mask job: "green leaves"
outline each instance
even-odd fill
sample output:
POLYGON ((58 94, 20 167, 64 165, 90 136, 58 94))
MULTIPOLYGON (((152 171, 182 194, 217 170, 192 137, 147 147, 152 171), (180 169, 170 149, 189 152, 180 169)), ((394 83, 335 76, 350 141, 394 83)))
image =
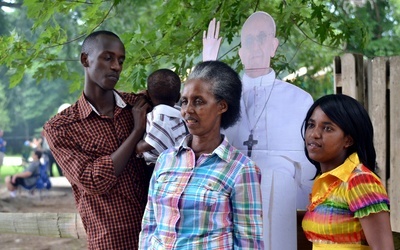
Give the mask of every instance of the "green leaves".
POLYGON ((194 65, 201 60, 202 38, 203 31, 207 29, 208 23, 214 16, 221 21, 220 35, 224 38, 220 58, 235 67, 239 72, 242 67, 237 52, 241 27, 248 16, 255 11, 261 10, 266 11, 274 17, 277 25, 277 35, 281 42, 275 58, 272 62, 277 71, 289 73, 305 65, 312 64, 325 67, 332 63, 333 57, 345 51, 359 52, 371 54, 375 53, 396 52, 393 41, 385 32, 393 25, 396 12, 391 11, 387 3, 378 3, 374 10, 379 13, 381 20, 375 20, 369 3, 361 7, 357 7, 344 0, 334 1, 311 0, 257 1, 235 0, 231 1, 203 0, 199 1, 181 0, 141 0, 131 1, 115 0, 111 1, 97 0, 88 1, 34 0, 25 0, 23 7, 27 14, 26 25, 32 22, 29 34, 17 29, 9 35, 0 37, 0 64, 8 66, 11 76, 11 87, 23 79, 23 73, 32 72, 32 76, 37 80, 61 77, 69 82, 74 90, 82 86, 82 77, 69 77, 74 74, 81 74, 81 67, 78 62, 80 42, 89 33, 97 29, 109 29, 119 34, 126 46, 127 58, 119 87, 123 89, 134 90, 143 88, 146 77, 153 70, 163 67, 172 68, 184 79, 194 65), (379 46, 379 42, 370 42, 380 35, 385 42, 385 46, 379 46))
POLYGON ((0 106, 8 108, 6 113, 0 111, 0 126, 12 128, 17 135, 21 131, 28 133, 32 127, 39 129, 62 102, 74 102, 82 92, 84 79, 82 67, 79 62, 81 41, 92 31, 100 29, 111 30, 120 36, 126 47, 126 59, 121 77, 116 88, 129 92, 144 89, 147 76, 153 71, 160 68, 169 68, 175 70, 183 81, 195 64, 201 61, 202 41, 203 31, 207 29, 209 21, 214 17, 221 22, 220 34, 223 38, 219 58, 241 72, 242 66, 237 52, 240 45, 240 32, 243 24, 247 17, 256 11, 266 11, 275 19, 280 46, 271 62, 280 79, 303 67, 307 68, 307 74, 292 80, 292 83, 301 87, 308 91, 316 98, 333 91, 333 80, 332 65, 334 57, 345 52, 359 53, 369 57, 400 54, 398 43, 400 32, 398 24, 400 17, 399 1, 365 1, 364 5, 357 6, 346 0, 329 1, 323 0, 271 0, 267 1, 233 0, 228 1, 212 0, 104 0, 76 1, 54 0, 24 0, 22 8, 18 5, 14 12, 0 12, 0 106), (323 69, 328 69, 323 76, 316 74, 323 69))

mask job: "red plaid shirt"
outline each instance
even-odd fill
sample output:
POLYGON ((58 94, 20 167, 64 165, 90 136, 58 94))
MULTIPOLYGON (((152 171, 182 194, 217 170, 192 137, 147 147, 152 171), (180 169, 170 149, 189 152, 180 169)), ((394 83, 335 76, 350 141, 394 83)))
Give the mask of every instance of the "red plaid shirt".
POLYGON ((87 234, 89 249, 138 249, 138 237, 141 227, 141 222, 147 200, 149 178, 146 174, 145 169, 146 165, 143 159, 136 158, 134 153, 121 175, 115 177, 113 163, 110 156, 122 143, 129 135, 133 129, 134 123, 131 108, 136 96, 135 94, 119 93, 122 98, 127 105, 123 108, 116 105, 114 112, 114 118, 99 116, 92 108, 83 95, 74 105, 49 120, 44 126, 44 132, 54 156, 72 186, 77 207, 87 234))

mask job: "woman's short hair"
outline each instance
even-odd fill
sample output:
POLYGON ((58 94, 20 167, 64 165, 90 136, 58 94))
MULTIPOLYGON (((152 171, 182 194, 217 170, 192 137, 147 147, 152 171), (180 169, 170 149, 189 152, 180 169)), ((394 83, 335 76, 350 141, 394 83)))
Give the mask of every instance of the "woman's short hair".
POLYGON ((226 64, 220 61, 204 61, 206 62, 199 63, 190 74, 187 80, 200 79, 212 85, 212 92, 218 101, 223 100, 227 102, 228 106, 228 110, 222 114, 221 119, 221 128, 225 129, 232 126, 239 120, 240 116, 240 101, 242 89, 242 83, 238 74, 236 71, 226 64))

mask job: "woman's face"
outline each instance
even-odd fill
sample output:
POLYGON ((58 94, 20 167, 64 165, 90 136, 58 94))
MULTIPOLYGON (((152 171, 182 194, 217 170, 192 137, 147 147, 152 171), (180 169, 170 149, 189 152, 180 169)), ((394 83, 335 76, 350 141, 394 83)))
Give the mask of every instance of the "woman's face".
POLYGON ((184 119, 191 134, 195 136, 215 136, 220 134, 221 114, 227 110, 227 106, 225 101, 217 101, 212 91, 210 84, 200 79, 192 79, 185 83, 181 97, 181 114, 184 119))
POLYGON ((305 134, 306 149, 310 158, 315 161, 320 163, 322 172, 327 172, 339 166, 345 161, 347 149, 353 144, 353 140, 349 135, 345 135, 342 129, 329 118, 322 110, 319 106, 316 107, 307 123, 305 134))

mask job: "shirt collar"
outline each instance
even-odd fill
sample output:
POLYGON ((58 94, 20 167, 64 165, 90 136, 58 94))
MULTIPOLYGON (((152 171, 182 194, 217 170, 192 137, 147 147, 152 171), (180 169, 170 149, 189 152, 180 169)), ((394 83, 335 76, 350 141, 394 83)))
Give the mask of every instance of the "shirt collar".
POLYGON ((182 117, 180 111, 180 107, 176 105, 177 106, 172 107, 167 105, 162 104, 158 104, 160 105, 155 106, 153 110, 154 113, 157 113, 164 114, 170 117, 174 117, 182 119, 182 117))
POLYGON ((357 167, 360 163, 357 153, 353 153, 347 158, 343 164, 339 166, 332 170, 322 174, 319 178, 322 178, 329 175, 334 176, 344 182, 346 182, 350 176, 353 171, 355 167, 357 167))
MULTIPOLYGON (((78 101, 79 105, 81 108, 82 109, 81 118, 85 118, 89 116, 89 114, 93 111, 98 115, 100 116, 100 114, 92 104, 85 98, 84 94, 83 93, 78 101)), ((116 105, 121 108, 125 108, 127 105, 120 95, 119 95, 117 91, 113 90, 116 105)))
MULTIPOLYGON (((228 139, 225 135, 222 135, 223 139, 220 145, 215 149, 213 151, 210 155, 216 154, 218 157, 227 162, 228 162, 231 157, 233 148, 231 147, 230 146, 228 139)), ((182 141, 180 144, 176 153, 177 154, 181 153, 184 150, 192 150, 188 145, 192 139, 194 137, 190 134, 188 134, 182 141)))
POLYGON ((243 92, 253 88, 256 87, 264 86, 269 86, 273 84, 275 80, 276 76, 275 72, 272 68, 271 71, 266 75, 261 76, 254 78, 251 77, 246 74, 243 75, 243 85, 243 92))
POLYGON ((311 198, 309 208, 308 206, 309 211, 312 211, 327 198, 334 189, 343 182, 347 182, 351 175, 352 171, 360 164, 357 153, 354 153, 346 159, 344 163, 334 169, 323 174, 316 178, 313 185, 312 190, 311 198))

